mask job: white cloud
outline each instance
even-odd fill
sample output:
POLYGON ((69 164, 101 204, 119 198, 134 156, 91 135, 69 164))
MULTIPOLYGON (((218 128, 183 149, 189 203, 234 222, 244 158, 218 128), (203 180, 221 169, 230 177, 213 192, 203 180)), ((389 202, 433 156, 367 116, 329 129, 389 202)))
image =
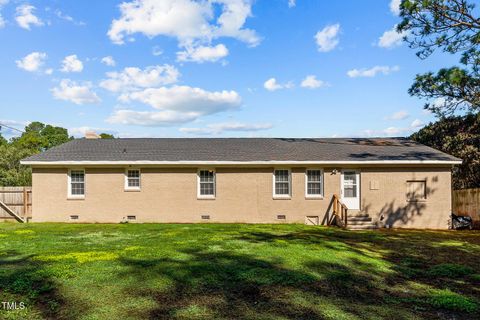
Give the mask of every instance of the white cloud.
POLYGON ((94 132, 98 134, 103 133, 107 133, 112 134, 117 136, 118 132, 105 128, 91 127, 87 126, 83 126, 81 127, 77 127, 69 128, 67 132, 75 137, 80 138, 85 137, 86 133, 89 132, 94 132))
POLYGON ((19 60, 16 60, 16 63, 17 67, 29 72, 34 72, 39 71, 44 64, 45 64, 45 60, 47 59, 47 54, 43 52, 32 52, 23 58, 19 60))
POLYGON ((82 26, 86 25, 85 23, 81 21, 77 21, 72 17, 68 15, 57 9, 57 10, 54 12, 57 17, 63 20, 73 23, 73 24, 78 26, 82 26))
POLYGON ((321 80, 316 79, 316 76, 314 75, 308 75, 301 83, 301 87, 312 89, 328 86, 329 85, 325 82, 321 80))
POLYGON ((116 110, 107 120, 108 123, 131 125, 150 126, 167 126, 186 123, 197 119, 200 115, 194 112, 189 113, 185 113, 167 110, 165 111, 137 111, 125 109, 120 110, 116 110))
POLYGON ((416 119, 411 123, 410 127, 413 128, 418 128, 424 126, 424 122, 418 119, 416 119))
POLYGON ((112 67, 116 65, 116 63, 113 57, 111 56, 106 56, 101 59, 101 63, 106 64, 104 65, 110 66, 112 67))
POLYGON ((218 0, 204 1, 182 0, 133 0, 119 5, 121 14, 120 18, 114 19, 108 32, 111 41, 117 44, 123 44, 126 36, 140 32, 150 38, 161 35, 177 38, 182 46, 196 42, 207 43, 214 39, 221 37, 230 37, 238 39, 252 46, 256 45, 261 41, 255 31, 244 27, 246 19, 251 16, 252 0, 218 0))
POLYGON ((122 94, 119 99, 123 102, 138 101, 149 105, 157 109, 170 110, 185 112, 199 112, 202 114, 210 114, 215 113, 229 109, 234 109, 240 106, 242 100, 236 91, 222 91, 212 92, 206 91, 200 88, 195 88, 187 86, 174 86, 172 87, 148 88, 142 91, 138 91, 122 94))
POLYGON ((380 130, 374 130, 368 129, 363 131, 360 135, 360 136, 371 137, 385 137, 383 136, 395 137, 404 136, 408 134, 412 131, 410 128, 406 128, 394 127, 393 126, 380 130))
POLYGON ((100 81, 100 86, 105 89, 114 92, 119 92, 140 89, 176 83, 180 75, 179 71, 172 65, 165 64, 163 65, 149 66, 142 70, 142 69, 135 67, 129 67, 125 68, 120 72, 106 72, 107 79, 100 81))
POLYGON ((238 109, 241 105, 241 98, 237 92, 233 91, 225 91, 210 92, 199 88, 195 88, 187 86, 174 86, 172 87, 149 88, 142 91, 138 91, 122 94, 119 98, 120 101, 126 103, 134 101, 140 102, 148 105, 159 111, 137 111, 125 109, 115 111, 108 121, 112 123, 132 124, 150 126, 162 126, 189 122, 197 119, 203 116, 238 109))
POLYGON ((390 10, 393 14, 398 15, 400 14, 400 5, 402 0, 391 0, 390 5, 390 10))
POLYGON ((53 74, 53 69, 51 68, 49 68, 45 70, 45 74, 49 75, 53 74))
POLYGON ((62 62, 62 66, 61 71, 66 73, 73 72, 81 72, 83 69, 83 62, 78 59, 77 55, 68 55, 70 56, 66 56, 62 62))
POLYGON ((397 136, 401 134, 404 130, 402 128, 394 127, 389 127, 385 129, 384 128, 383 133, 389 136, 397 136))
POLYGON ((41 19, 34 15, 34 12, 36 8, 34 6, 27 4, 23 4, 25 5, 18 6, 16 9, 16 14, 15 19, 18 25, 22 28, 29 30, 31 26, 41 26, 45 24, 41 21, 41 19))
POLYGON ((87 82, 82 84, 79 84, 74 81, 67 79, 62 79, 58 87, 54 87, 51 91, 55 99, 69 101, 79 105, 86 104, 95 104, 100 102, 101 100, 95 92, 91 91, 91 83, 87 82))
POLYGON ((336 24, 332 25, 328 25, 321 30, 316 33, 315 37, 318 48, 318 51, 323 52, 327 52, 332 50, 339 44, 338 34, 340 30, 340 24, 336 24))
MULTIPOLYGON (((1 11, 0 13, 0 29, 4 27, 6 23, 6 22, 3 18, 1 14, 1 11)), ((8 0, 0 0, 0 10, 1 10, 3 6, 7 4, 10 1, 8 0)))
POLYGON ((402 44, 403 39, 408 33, 407 31, 397 32, 396 27, 397 29, 397 25, 396 25, 390 30, 385 31, 378 41, 378 46, 384 48, 391 48, 399 46, 402 44))
POLYGON ((162 49, 158 46, 154 46, 152 49, 152 54, 155 56, 159 56, 163 54, 163 50, 160 50, 162 49))
POLYGON ((293 86, 294 86, 292 82, 288 82, 283 84, 278 83, 276 79, 275 78, 271 78, 264 82, 264 88, 269 91, 274 91, 282 89, 286 89, 293 88, 293 86))
POLYGON ((399 66, 374 66, 374 67, 367 69, 366 68, 360 69, 353 69, 348 71, 347 74, 350 78, 365 77, 373 77, 380 73, 384 75, 387 75, 393 72, 396 72, 400 70, 399 66))
POLYGON ((203 128, 180 128, 179 131, 185 133, 189 134, 204 135, 216 135, 221 134, 227 131, 230 132, 251 132, 265 130, 270 129, 274 126, 270 123, 250 124, 243 123, 237 122, 228 122, 226 123, 220 123, 210 124, 203 128))
POLYGON ((360 136, 374 137, 387 136, 393 137, 406 136, 411 134, 417 130, 421 127, 425 125, 424 122, 416 118, 408 127, 396 127, 392 126, 381 130, 364 130, 360 136))
POLYGON ((288 0, 288 7, 291 8, 296 6, 296 0, 288 0))
POLYGON ((185 51, 177 52, 177 61, 188 61, 201 63, 206 62, 214 62, 227 56, 229 52, 226 46, 222 44, 219 44, 215 46, 200 46, 194 47, 188 46, 185 51))
MULTIPOLYGON (((0 29, 4 27, 5 27, 6 22, 5 21, 1 14, 1 11, 0 12, 0 29)), ((0 11, 2 8, 2 6, 6 3, 4 3, 0 0, 0 11)))
POLYGON ((387 117, 385 117, 385 120, 403 120, 409 117, 409 116, 408 112, 402 110, 397 112, 396 112, 391 115, 387 117))
POLYGON ((283 87, 279 84, 278 84, 275 78, 271 78, 264 82, 264 88, 270 91, 273 91, 281 89, 283 87))

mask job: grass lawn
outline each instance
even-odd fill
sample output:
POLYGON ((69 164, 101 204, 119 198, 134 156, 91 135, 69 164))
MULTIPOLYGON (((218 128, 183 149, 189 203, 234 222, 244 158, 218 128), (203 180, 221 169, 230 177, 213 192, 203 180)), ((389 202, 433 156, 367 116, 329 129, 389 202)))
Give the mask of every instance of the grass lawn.
POLYGON ((26 309, 13 311, 0 310, 0 318, 5 319, 293 319, 480 319, 480 232, 394 231, 353 232, 338 229, 297 225, 145 224, 111 225, 37 224, 20 224, 0 223, 0 301, 25 302, 26 309))

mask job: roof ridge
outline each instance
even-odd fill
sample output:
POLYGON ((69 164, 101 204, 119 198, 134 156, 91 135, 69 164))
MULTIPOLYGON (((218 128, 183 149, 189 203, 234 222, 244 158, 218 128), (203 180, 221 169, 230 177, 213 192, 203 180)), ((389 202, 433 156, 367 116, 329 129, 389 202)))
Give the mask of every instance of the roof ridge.
POLYGON ((459 159, 406 138, 275 138, 205 138, 131 138, 109 139, 80 139, 74 140, 25 159, 24 163, 31 161, 51 162, 106 161, 134 161, 169 162, 196 161, 200 162, 223 161, 251 162, 258 161, 291 161, 296 162, 315 161, 353 161, 361 163, 371 161, 455 161, 459 159))

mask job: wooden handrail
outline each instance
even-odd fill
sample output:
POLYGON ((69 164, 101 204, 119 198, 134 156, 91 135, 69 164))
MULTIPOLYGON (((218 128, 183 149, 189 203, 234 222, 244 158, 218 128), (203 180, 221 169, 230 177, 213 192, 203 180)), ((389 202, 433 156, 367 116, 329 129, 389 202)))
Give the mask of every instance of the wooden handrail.
POLYGON ((342 227, 347 227, 348 219, 348 209, 345 204, 342 203, 339 196, 336 194, 334 194, 332 199, 333 203, 333 213, 335 220, 336 224, 342 227))

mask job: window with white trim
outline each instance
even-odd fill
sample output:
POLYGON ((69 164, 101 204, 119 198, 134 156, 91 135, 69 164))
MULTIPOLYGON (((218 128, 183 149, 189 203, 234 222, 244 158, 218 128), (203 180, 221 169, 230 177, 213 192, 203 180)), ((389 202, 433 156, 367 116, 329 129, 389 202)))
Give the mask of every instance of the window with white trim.
POLYGON ((126 174, 126 181, 125 188, 128 189, 140 189, 141 183, 141 174, 139 169, 127 169, 126 174))
POLYGON ((200 197, 211 198, 215 197, 215 171, 213 170, 199 170, 198 175, 198 196, 200 197))
POLYGON ((276 169, 278 170, 274 170, 274 196, 279 197, 290 197, 291 191, 291 179, 290 170, 286 169, 276 169))
POLYGON ((69 196, 72 197, 84 197, 85 195, 85 171, 83 170, 70 170, 69 173, 69 196))
POLYGON ((309 197, 322 197, 323 195, 323 171, 320 169, 307 169, 306 172, 306 196, 309 197))

